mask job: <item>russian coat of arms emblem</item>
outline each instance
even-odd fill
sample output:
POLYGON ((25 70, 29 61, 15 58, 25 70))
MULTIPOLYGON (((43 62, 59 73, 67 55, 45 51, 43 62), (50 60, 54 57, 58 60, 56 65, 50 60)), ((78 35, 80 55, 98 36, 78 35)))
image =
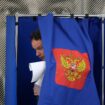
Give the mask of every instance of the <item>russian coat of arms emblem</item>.
POLYGON ((61 85, 77 89, 79 89, 83 88, 84 85, 87 77, 89 73, 90 69, 90 64, 89 60, 88 55, 87 53, 82 53, 76 50, 59 49, 58 49, 53 49, 53 53, 56 61, 56 77, 55 79, 56 83, 61 85))

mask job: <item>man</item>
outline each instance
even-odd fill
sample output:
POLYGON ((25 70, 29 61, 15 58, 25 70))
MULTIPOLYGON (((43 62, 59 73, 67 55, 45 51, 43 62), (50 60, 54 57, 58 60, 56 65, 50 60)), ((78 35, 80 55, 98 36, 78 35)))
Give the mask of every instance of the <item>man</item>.
MULTIPOLYGON (((40 36, 40 31, 38 30, 37 32, 33 32, 31 36, 31 43, 33 50, 34 48, 36 52, 36 56, 37 56, 42 60, 44 60, 45 56, 44 55, 44 50, 42 45, 41 34, 40 36)), ((33 90, 34 90, 34 94, 35 96, 39 96, 40 88, 41 87, 35 84, 33 90)))

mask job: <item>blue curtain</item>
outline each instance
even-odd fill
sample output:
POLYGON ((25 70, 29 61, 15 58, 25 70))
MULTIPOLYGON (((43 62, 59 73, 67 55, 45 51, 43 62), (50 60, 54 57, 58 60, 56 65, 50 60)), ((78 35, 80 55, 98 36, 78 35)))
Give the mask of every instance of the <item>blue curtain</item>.
POLYGON ((6 26, 6 73, 5 71, 6 75, 5 80, 6 81, 5 88, 5 105, 17 105, 17 93, 16 95, 17 91, 16 93, 17 89, 17 77, 16 62, 16 54, 15 50, 16 52, 15 43, 15 20, 16 20, 14 16, 7 16, 6 21, 7 21, 6 26))
MULTIPOLYGON (((88 19, 87 26, 88 26, 87 28, 85 24, 84 28, 85 26, 88 30, 89 36, 91 40, 93 47, 94 58, 93 61, 94 59, 93 68, 93 72, 96 86, 100 100, 101 103, 102 101, 102 18, 94 17, 89 17, 88 19)), ((76 20, 82 29, 84 23, 83 21, 84 19, 77 18, 76 20)))
POLYGON ((34 95, 33 90, 33 86, 34 86, 31 82, 32 75, 30 71, 28 66, 30 62, 34 62, 39 60, 36 56, 36 54, 34 50, 32 49, 30 37, 32 32, 36 30, 38 27, 37 20, 33 20, 33 18, 31 17, 20 17, 19 19, 18 34, 18 55, 17 60, 18 58, 17 67, 17 86, 18 92, 17 90, 18 96, 18 105, 36 105, 36 101, 37 101, 35 96, 34 95))
POLYGON ((102 18, 92 17, 94 18, 89 18, 89 34, 93 45, 94 55, 94 72, 93 70, 94 74, 94 75, 96 86, 100 100, 101 104, 102 102, 102 18))
POLYGON ((100 105, 99 99, 96 88, 93 72, 94 58, 93 56, 94 52, 92 42, 89 35, 88 30, 88 24, 89 20, 87 19, 83 19, 79 25, 75 19, 67 18, 57 18, 52 16, 52 14, 49 14, 49 15, 45 17, 41 17, 39 16, 38 20, 40 29, 41 31, 42 39, 45 53, 46 67, 45 73, 42 85, 41 92, 39 99, 38 105, 86 105, 100 105), (76 64, 75 65, 68 65, 68 62, 70 62, 75 58, 71 58, 78 55, 77 60, 80 56, 81 60, 84 55, 87 59, 85 63, 86 70, 84 71, 88 70, 85 75, 78 77, 80 76, 70 78, 70 77, 73 73, 73 71, 71 75, 69 70, 70 69, 66 69, 64 68, 73 67, 70 70, 75 70, 76 64), (68 61, 65 59, 69 57, 68 61), (81 81, 78 79, 82 78, 81 81))

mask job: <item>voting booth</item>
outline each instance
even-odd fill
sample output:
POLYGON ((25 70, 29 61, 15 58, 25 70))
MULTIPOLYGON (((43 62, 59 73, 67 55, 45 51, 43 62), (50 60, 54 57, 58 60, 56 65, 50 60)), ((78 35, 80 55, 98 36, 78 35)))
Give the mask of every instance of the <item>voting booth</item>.
POLYGON ((6 99, 6 105, 36 105, 36 98, 33 93, 34 80, 38 80, 39 79, 38 75, 34 77, 34 73, 31 68, 33 63, 35 63, 35 67, 42 76, 42 72, 39 71, 36 62, 43 63, 41 67, 44 68, 44 78, 42 83, 41 92, 39 99, 38 105, 71 105, 85 105, 100 105, 102 86, 102 75, 101 77, 102 71, 102 19, 97 17, 81 18, 74 18, 56 17, 51 14, 44 16, 22 16, 18 17, 18 23, 15 16, 7 16, 6 43, 6 95, 5 93, 6 99), (36 56, 35 52, 36 51, 32 49, 30 36, 32 32, 38 30, 36 29, 40 29, 46 58, 44 62, 36 56))

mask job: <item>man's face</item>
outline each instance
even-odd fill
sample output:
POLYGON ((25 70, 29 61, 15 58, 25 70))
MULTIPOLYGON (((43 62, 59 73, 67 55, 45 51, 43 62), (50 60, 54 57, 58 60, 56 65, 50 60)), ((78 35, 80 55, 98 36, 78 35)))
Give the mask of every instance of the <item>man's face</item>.
POLYGON ((33 39, 31 43, 34 50, 35 48, 36 52, 36 56, 37 56, 43 60, 44 60, 44 50, 42 45, 42 41, 41 40, 37 40, 33 39))

